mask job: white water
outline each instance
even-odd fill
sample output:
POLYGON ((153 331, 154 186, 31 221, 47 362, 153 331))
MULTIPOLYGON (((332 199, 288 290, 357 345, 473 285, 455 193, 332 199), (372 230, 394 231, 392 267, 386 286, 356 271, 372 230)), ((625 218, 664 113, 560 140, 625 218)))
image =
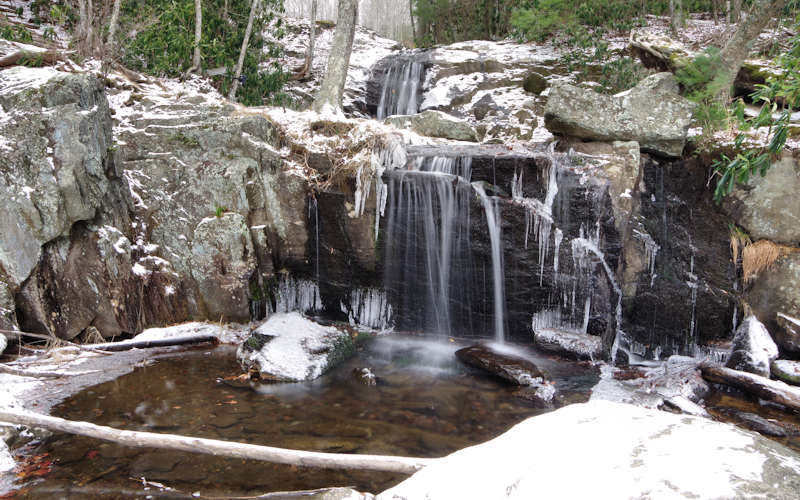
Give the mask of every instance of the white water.
POLYGON ((504 311, 505 307, 504 288, 504 279, 501 242, 501 227, 499 207, 488 197, 482 185, 478 183, 472 183, 473 187, 480 197, 485 212, 490 238, 492 254, 492 260, 494 295, 494 312, 495 340, 500 343, 505 342, 504 323, 504 311))
POLYGON ((420 62, 410 59, 399 59, 392 64, 384 78, 382 91, 377 111, 377 118, 382 119, 394 115, 408 115, 415 114, 419 111, 420 91, 425 66, 420 62))

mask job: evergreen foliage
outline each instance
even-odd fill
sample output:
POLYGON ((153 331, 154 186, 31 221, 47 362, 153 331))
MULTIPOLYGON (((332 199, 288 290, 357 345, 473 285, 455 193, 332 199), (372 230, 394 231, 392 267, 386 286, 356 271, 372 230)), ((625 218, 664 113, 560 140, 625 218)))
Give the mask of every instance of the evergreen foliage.
MULTIPOLYGON (((753 102, 761 105, 759 113, 753 117, 745 117, 743 100, 737 100, 732 111, 740 130, 734 142, 735 152, 731 155, 723 154, 712 164, 713 175, 718 177, 713 199, 719 202, 732 191, 737 183, 745 183, 756 174, 764 176, 773 162, 777 159, 783 150, 790 132, 790 118, 792 113, 800 108, 800 34, 796 34, 789 50, 778 58, 777 62, 781 72, 768 78, 766 84, 758 86, 757 90, 751 96, 753 102), (766 140, 764 144, 755 148, 748 145, 746 131, 766 128, 766 140)), ((795 33, 800 26, 795 26, 795 33)))
MULTIPOLYGON (((176 77, 181 75, 191 66, 194 46, 194 0, 129 0, 124 2, 120 22, 122 61, 127 66, 151 75, 176 77)), ((280 90, 288 78, 275 60, 281 47, 264 39, 262 32, 268 27, 274 30, 275 38, 281 38, 283 29, 281 20, 277 15, 282 9, 282 0, 262 0, 262 13, 254 22, 253 32, 243 65, 241 83, 237 92, 238 100, 247 105, 261 105, 281 98, 280 90)), ((250 0, 203 0, 203 19, 201 48, 203 69, 211 69, 221 67, 229 68, 226 75, 214 77, 215 84, 223 94, 227 94, 232 82, 234 68, 240 52, 251 4, 250 0)))

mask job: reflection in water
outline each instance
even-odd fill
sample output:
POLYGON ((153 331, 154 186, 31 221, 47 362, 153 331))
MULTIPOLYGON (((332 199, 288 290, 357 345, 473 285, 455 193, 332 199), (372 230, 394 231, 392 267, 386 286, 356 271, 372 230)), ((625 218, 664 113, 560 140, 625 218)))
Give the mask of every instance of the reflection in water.
MULTIPOLYGON (((166 357, 119 379, 83 391, 53 410, 56 416, 127 429, 180 434, 290 448, 330 452, 437 457, 495 437, 523 419, 541 412, 512 397, 513 389, 459 364, 452 353, 463 345, 448 341, 384 336, 367 343, 356 357, 314 382, 237 387, 221 379, 241 373, 229 346, 209 351, 189 351, 166 357), (378 377, 376 386, 364 385, 353 373, 367 367, 378 377)), ((378 492, 398 482, 404 476, 382 473, 309 469, 151 449, 135 449, 73 436, 57 435, 44 444, 40 453, 50 453, 56 465, 41 483, 27 485, 22 498, 52 498, 55 490, 60 498, 120 498, 125 490, 143 494, 142 477, 184 492, 200 491, 204 495, 254 495, 269 492, 352 485, 362 490, 378 492)), ((534 354, 534 360, 550 373, 567 401, 585 401, 589 389, 597 381, 596 371, 584 365, 552 361, 534 354)))

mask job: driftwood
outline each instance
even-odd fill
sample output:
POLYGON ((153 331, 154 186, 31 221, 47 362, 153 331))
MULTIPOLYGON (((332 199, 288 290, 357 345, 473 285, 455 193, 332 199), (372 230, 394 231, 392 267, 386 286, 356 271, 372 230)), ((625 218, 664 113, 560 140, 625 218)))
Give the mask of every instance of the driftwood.
POLYGON ((24 336, 35 338, 43 340, 56 342, 68 346, 77 348, 84 351, 97 353, 98 354, 109 355, 110 353, 105 351, 99 350, 89 345, 78 344, 54 336, 35 333, 0 329, 0 334, 4 335, 9 339, 13 339, 18 341, 24 336))
POLYGON ((771 380, 761 376, 724 367, 705 363, 700 366, 703 377, 710 382, 724 384, 756 396, 763 400, 780 404, 795 411, 800 412, 800 390, 782 382, 771 380))
POLYGON ((53 50, 40 51, 20 50, 0 58, 0 68, 14 66, 22 63, 26 61, 34 61, 42 63, 40 64, 52 65, 60 61, 64 61, 68 60, 68 52, 53 50))
POLYGON ((219 456, 263 461, 305 467, 354 470, 366 470, 408 474, 412 474, 437 460, 421 458, 367 455, 336 454, 277 448, 211 439, 168 434, 123 430, 93 424, 86 422, 76 422, 36 413, 11 409, 0 409, 0 421, 94 438, 128 446, 175 450, 194 453, 201 453, 219 456))
POLYGON ((0 373, 4 373, 12 375, 28 377, 39 378, 60 378, 65 376, 68 374, 61 373, 45 372, 30 370, 19 369, 0 364, 0 373))

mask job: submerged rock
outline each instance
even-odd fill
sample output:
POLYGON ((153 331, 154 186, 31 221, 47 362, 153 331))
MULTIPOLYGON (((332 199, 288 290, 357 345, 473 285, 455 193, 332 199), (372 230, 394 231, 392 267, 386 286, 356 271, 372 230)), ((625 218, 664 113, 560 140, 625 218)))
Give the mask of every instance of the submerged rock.
POLYGON ((733 369, 753 373, 766 377, 770 376, 770 365, 778 356, 778 349, 766 328, 755 316, 748 316, 738 328, 734 336, 730 354, 726 366, 733 369))
POLYGON ((312 380, 346 359, 354 353, 354 345, 349 333, 330 326, 323 326, 308 319, 296 312, 275 314, 266 322, 252 332, 249 338, 242 343, 237 351, 237 357, 245 371, 255 372, 262 379, 275 381, 292 382, 312 380))
POLYGON ((483 344, 479 344, 455 351, 456 357, 465 364, 478 368, 515 385, 523 386, 520 390, 514 392, 516 396, 542 406, 548 406, 552 405, 556 395, 556 391, 548 376, 533 363, 527 360, 508 354, 498 352, 483 344))
POLYGON ((534 333, 534 345, 541 350, 574 359, 581 359, 598 360, 603 357, 603 345, 601 337, 591 335, 582 333, 546 328, 539 328, 534 333))
POLYGON ((473 142, 478 142, 476 129, 466 122, 439 111, 428 110, 418 114, 394 116, 388 118, 384 121, 399 128, 408 128, 423 136, 473 142))
POLYGON ((784 428, 756 414, 747 412, 736 412, 734 417, 746 427, 754 431, 767 436, 778 437, 786 437, 788 434, 784 428))
POLYGON ((545 111, 545 125, 551 132, 590 140, 607 141, 619 140, 628 141, 637 141, 643 151, 669 157, 681 157, 692 116, 693 104, 679 95, 677 82, 671 73, 659 73, 645 78, 634 88, 613 96, 607 96, 568 84, 558 83, 551 88, 545 111))
POLYGON ((776 378, 787 383, 794 385, 800 385, 800 361, 782 360, 773 360, 771 366, 771 374, 776 378))
POLYGON ((640 408, 629 405, 598 401, 582 404, 576 404, 526 420, 492 441, 461 450, 437 461, 398 485, 378 495, 379 500, 443 499, 618 498, 738 498, 759 496, 786 499, 795 498, 800 484, 800 455, 784 446, 752 433, 706 419, 640 408), (531 442, 546 453, 530 453, 531 442), (575 471, 583 471, 580 481, 575 479, 575 471))

